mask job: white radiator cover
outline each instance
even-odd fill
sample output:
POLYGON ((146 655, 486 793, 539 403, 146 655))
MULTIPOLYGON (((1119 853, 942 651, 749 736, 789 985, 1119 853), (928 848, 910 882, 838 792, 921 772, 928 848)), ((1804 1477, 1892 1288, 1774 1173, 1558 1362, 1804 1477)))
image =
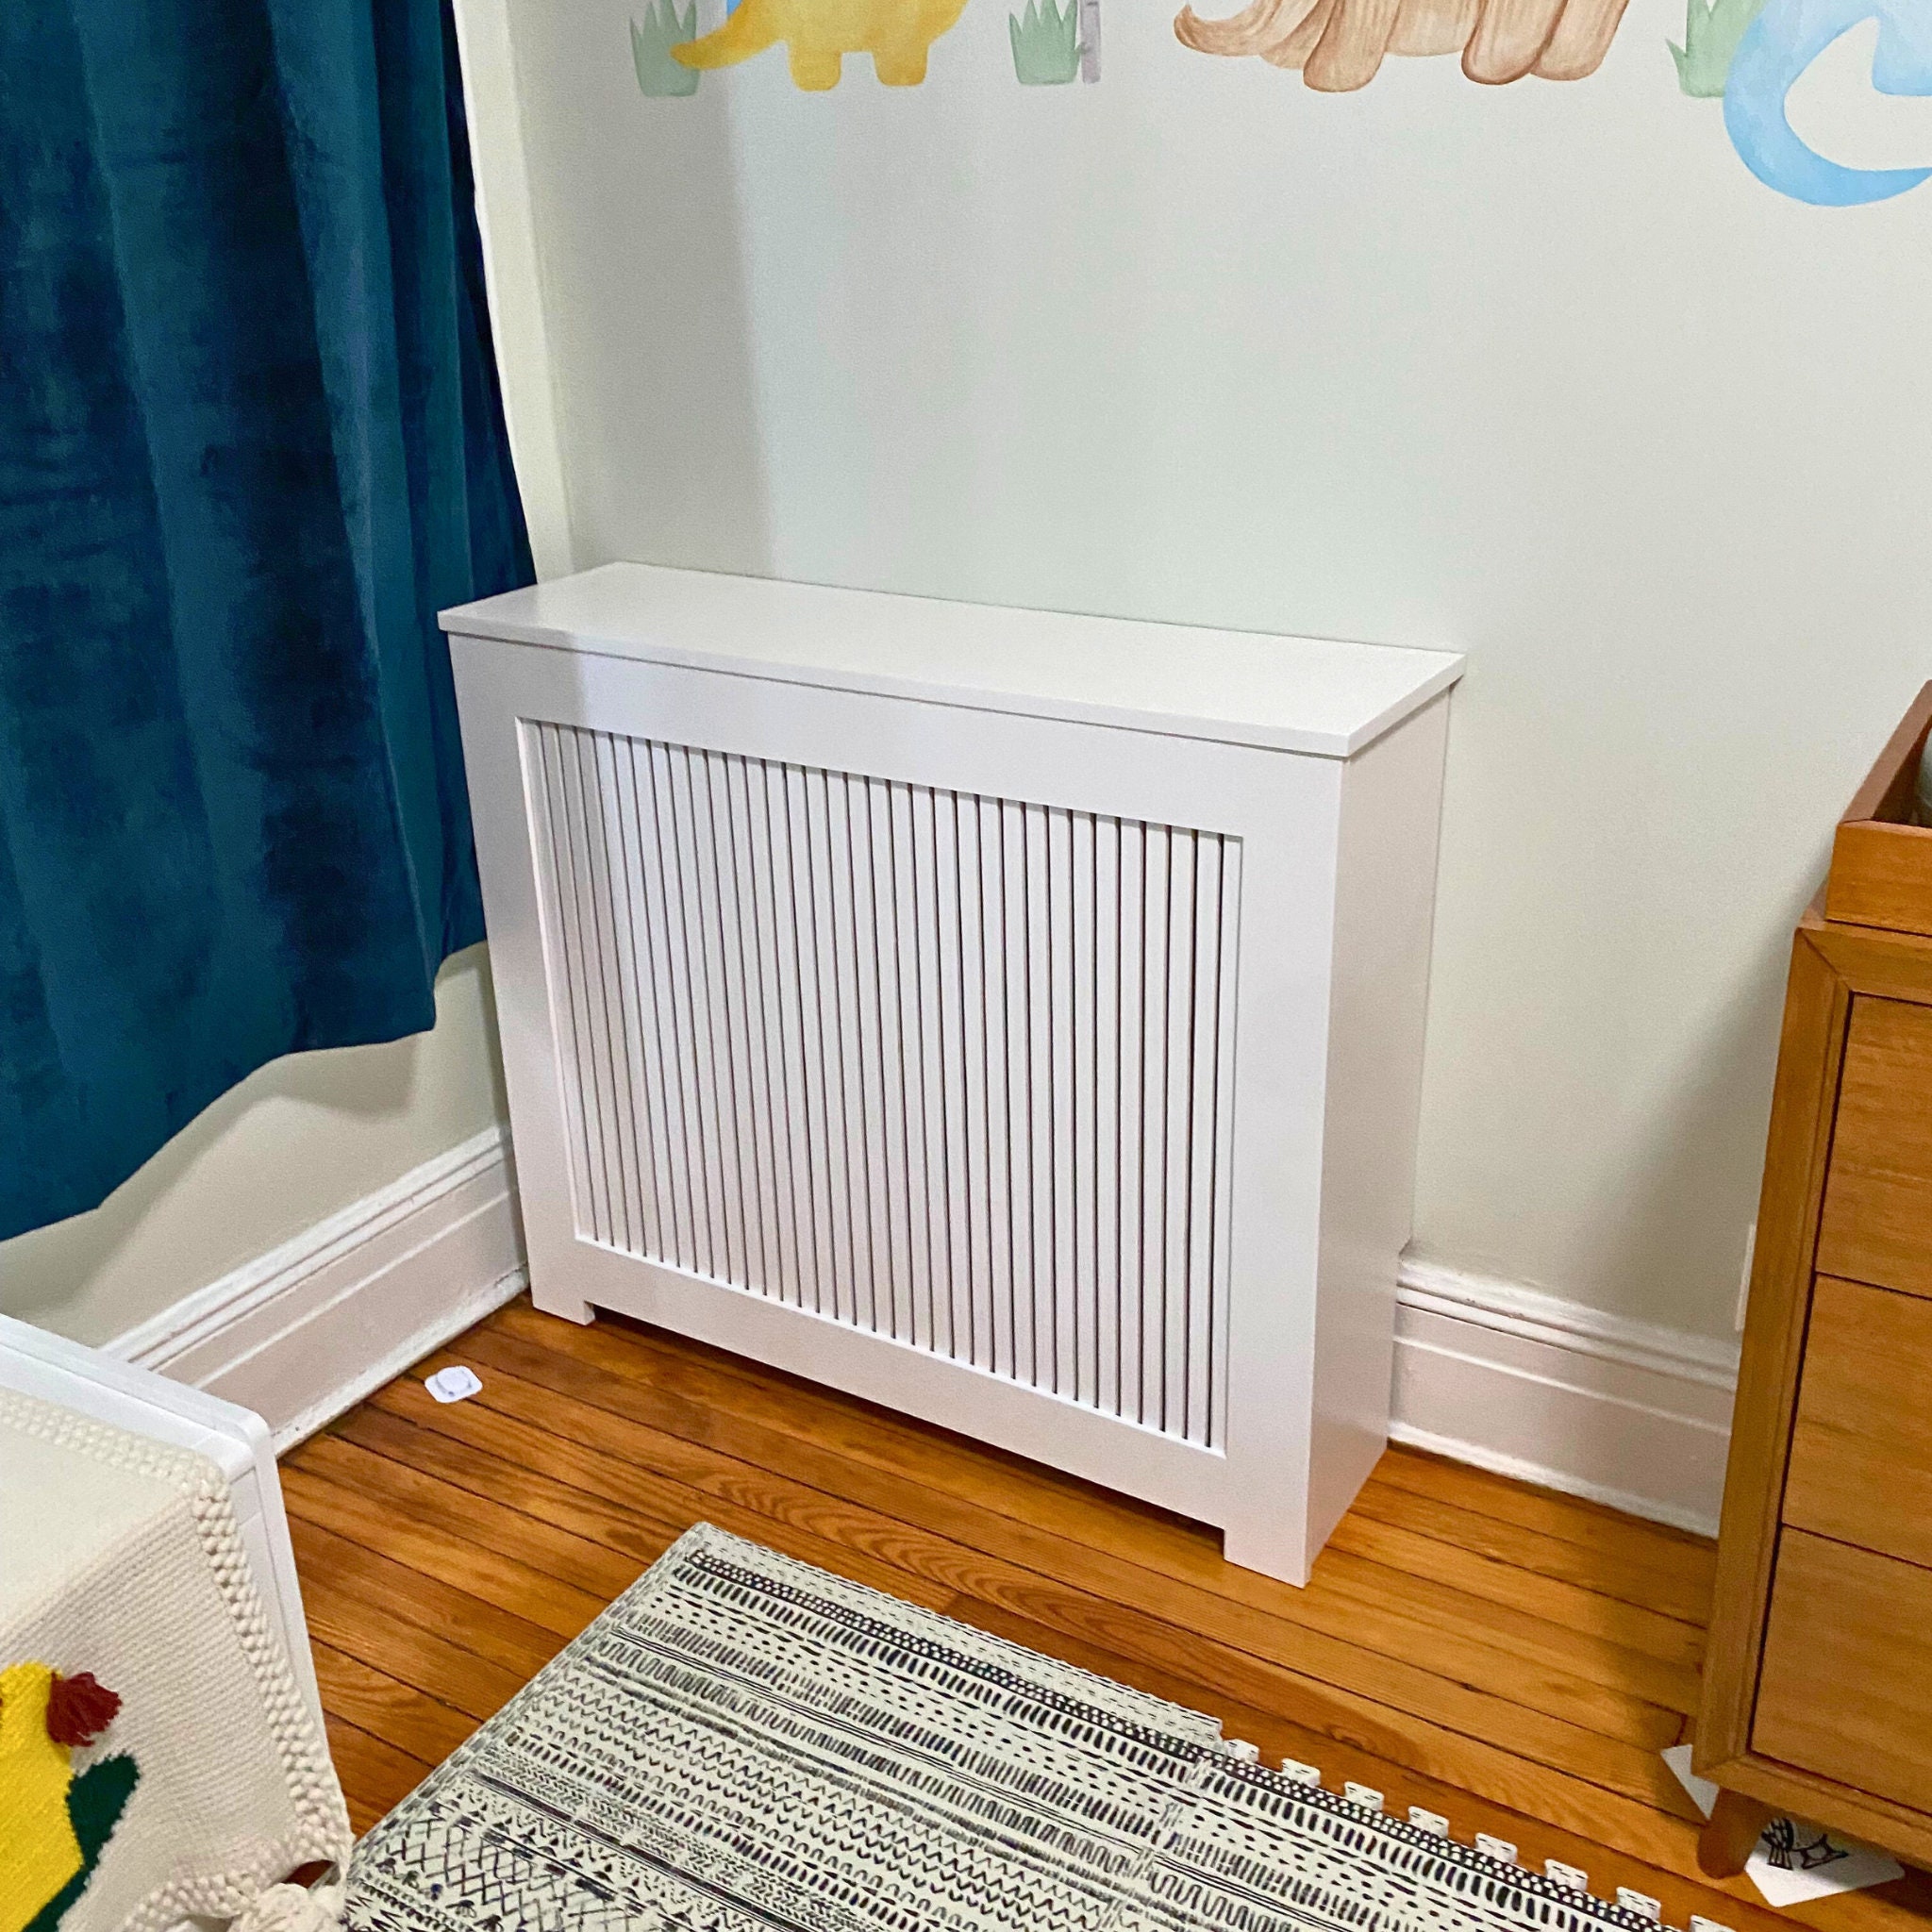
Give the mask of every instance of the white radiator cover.
POLYGON ((868 1397, 1224 1527, 1230 1559, 1299 1582, 1386 1441, 1397 1257, 1408 1229, 1447 693, 1462 661, 1450 655, 1008 610, 622 564, 449 611, 534 1295, 540 1307, 581 1321, 613 1308, 868 1397))

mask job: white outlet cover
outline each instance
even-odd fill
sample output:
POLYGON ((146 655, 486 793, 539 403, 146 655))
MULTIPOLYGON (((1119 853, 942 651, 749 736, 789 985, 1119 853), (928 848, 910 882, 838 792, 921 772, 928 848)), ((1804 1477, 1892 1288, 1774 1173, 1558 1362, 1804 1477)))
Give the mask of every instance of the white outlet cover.
POLYGON ((450 1404, 476 1394, 483 1388, 480 1379, 472 1369, 462 1365, 451 1365, 436 1372, 425 1379, 424 1386, 432 1398, 441 1404, 450 1404))

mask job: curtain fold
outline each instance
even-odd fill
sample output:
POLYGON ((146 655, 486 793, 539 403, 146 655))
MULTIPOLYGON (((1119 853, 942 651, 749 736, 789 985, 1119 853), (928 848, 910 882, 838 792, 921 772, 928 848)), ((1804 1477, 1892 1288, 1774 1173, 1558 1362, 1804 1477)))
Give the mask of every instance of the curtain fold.
POLYGON ((207 1103, 271 1058, 295 1050, 392 1039, 431 1025, 437 966, 483 933, 450 671, 434 611, 532 578, 491 357, 453 26, 440 0, 14 0, 0 8, 0 1238, 92 1207, 207 1103))

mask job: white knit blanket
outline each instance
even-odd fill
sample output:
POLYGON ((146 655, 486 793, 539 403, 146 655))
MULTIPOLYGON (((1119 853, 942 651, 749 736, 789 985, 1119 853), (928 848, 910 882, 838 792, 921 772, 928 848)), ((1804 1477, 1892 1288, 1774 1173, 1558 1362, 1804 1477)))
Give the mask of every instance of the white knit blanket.
POLYGON ((131 1757, 140 1775, 87 1885, 60 1918, 58 1932, 159 1932, 188 1917, 239 1921, 243 1932, 326 1926, 340 1901, 339 1888, 308 1895, 277 1882, 313 1860, 346 1865, 353 1836, 333 1766, 255 1588, 224 1477, 205 1457, 113 1428, 38 1399, 0 1389, 0 1666, 42 1662, 67 1678, 88 1673, 123 1700, 119 1713, 95 1743, 73 1751, 76 1776, 108 1757, 131 1757))

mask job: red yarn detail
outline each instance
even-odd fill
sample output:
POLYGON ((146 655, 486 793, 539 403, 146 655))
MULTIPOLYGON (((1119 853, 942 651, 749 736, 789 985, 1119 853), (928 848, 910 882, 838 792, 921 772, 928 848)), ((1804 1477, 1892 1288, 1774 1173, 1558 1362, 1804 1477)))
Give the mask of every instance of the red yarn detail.
POLYGON ((45 1719, 49 1737, 56 1743, 68 1746, 82 1746, 92 1742, 113 1722, 123 1704, 119 1695, 102 1686, 90 1672, 71 1676, 53 1674, 45 1719))

